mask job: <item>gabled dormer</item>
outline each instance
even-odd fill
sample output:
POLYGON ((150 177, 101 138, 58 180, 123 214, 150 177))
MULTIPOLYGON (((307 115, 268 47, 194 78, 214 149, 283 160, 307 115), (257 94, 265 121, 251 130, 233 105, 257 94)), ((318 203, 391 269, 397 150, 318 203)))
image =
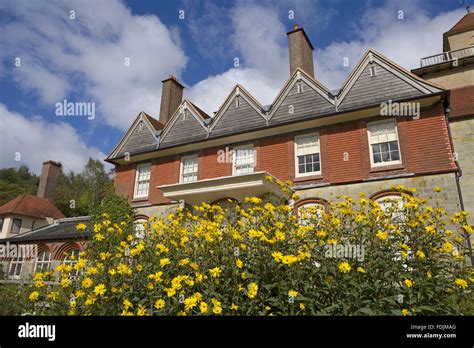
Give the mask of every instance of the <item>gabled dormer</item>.
POLYGON ((264 114, 262 112, 262 106, 253 96, 240 85, 236 85, 217 112, 210 128, 210 137, 216 137, 228 134, 250 130, 267 126, 267 121, 264 114))
POLYGON ((179 106, 166 125, 160 136, 160 148, 168 147, 184 143, 188 143, 208 138, 208 132, 206 122, 210 117, 200 109, 187 99, 185 99, 179 106))
POLYGON ((335 103, 328 89, 302 69, 297 68, 276 98, 272 105, 269 115, 269 125, 290 122, 297 120, 301 120, 320 115, 334 112, 335 108, 335 103))
POLYGON ((108 157, 107 160, 119 158, 123 157, 127 155, 132 155, 157 149, 158 145, 158 140, 156 136, 157 132, 164 128, 163 124, 149 115, 142 111, 136 118, 121 140, 108 157))
POLYGON ((442 92, 442 88, 421 79, 374 50, 368 50, 361 59, 350 75, 344 83, 337 97, 337 111, 341 111, 376 105, 389 100, 400 100, 409 99, 431 94, 442 92))

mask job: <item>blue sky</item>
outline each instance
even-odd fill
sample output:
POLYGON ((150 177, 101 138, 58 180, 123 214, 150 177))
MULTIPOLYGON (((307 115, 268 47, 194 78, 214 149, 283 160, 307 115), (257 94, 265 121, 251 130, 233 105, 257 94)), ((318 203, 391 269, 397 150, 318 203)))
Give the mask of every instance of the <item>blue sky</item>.
POLYGON ((236 83, 242 84, 263 104, 270 104, 289 76, 286 32, 296 23, 304 27, 315 48, 314 59, 316 78, 331 89, 338 89, 367 48, 373 48, 408 69, 417 67, 420 58, 442 52, 442 33, 450 29, 465 13, 458 0, 393 1, 335 0, 223 1, 120 0, 82 1, 28 1, 6 0, 0 2, 0 168, 27 164, 34 172, 39 172, 42 161, 50 159, 62 162, 67 170, 80 171, 89 157, 103 159, 113 149, 135 117, 143 110, 158 119, 162 80, 173 74, 186 86, 185 96, 210 114, 215 111, 236 83), (93 121, 83 117, 60 117, 55 114, 55 104, 64 101, 95 103, 96 115, 93 121), (130 66, 124 67, 124 58, 129 58, 130 66), (349 67, 343 65, 344 57, 349 60, 349 67), (289 11, 294 11, 294 19, 289 18, 289 11), (233 67, 235 57, 241 64, 233 67), (180 19, 180 11, 184 11, 184 19, 180 19), (14 65, 19 57, 22 65, 14 65), (403 20, 398 17, 403 10, 403 20))

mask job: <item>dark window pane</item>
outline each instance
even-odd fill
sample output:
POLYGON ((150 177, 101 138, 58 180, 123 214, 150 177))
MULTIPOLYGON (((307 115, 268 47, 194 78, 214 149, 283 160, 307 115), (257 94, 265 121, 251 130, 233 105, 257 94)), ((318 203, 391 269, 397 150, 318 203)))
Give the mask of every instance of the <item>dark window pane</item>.
POLYGON ((380 144, 382 152, 386 152, 389 151, 389 147, 388 143, 383 143, 381 144, 380 144))
POLYGON ((299 165, 299 173, 303 173, 305 172, 304 168, 305 170, 305 166, 303 165, 299 165))
POLYGON ((374 163, 380 163, 381 161, 381 155, 379 154, 374 153, 373 157, 374 163))
POLYGON ((382 152, 382 161, 385 162, 390 161, 390 156, 389 154, 391 153, 387 152, 382 152))
POLYGON ((313 171, 317 172, 320 171, 320 164, 319 162, 315 162, 313 165, 313 171))
POLYGON ((397 151, 391 151, 391 157, 393 161, 401 160, 400 159, 399 152, 397 151))
POLYGON ((22 220, 20 219, 14 218, 13 221, 11 228, 11 233, 14 234, 19 233, 21 226, 22 220))
POLYGON ((311 163, 307 163, 306 166, 306 172, 311 172, 312 171, 311 168, 312 167, 311 163))
POLYGON ((381 152, 380 151, 380 147, 379 144, 374 144, 376 145, 372 145, 372 150, 374 154, 377 153, 381 152))
POLYGON ((391 151, 398 150, 398 145, 397 141, 393 141, 389 143, 390 147, 390 149, 391 151))

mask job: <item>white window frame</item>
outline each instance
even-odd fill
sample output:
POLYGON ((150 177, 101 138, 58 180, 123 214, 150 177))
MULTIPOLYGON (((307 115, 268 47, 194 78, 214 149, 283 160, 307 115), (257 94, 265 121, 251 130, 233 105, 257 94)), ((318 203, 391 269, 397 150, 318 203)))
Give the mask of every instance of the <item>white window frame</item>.
POLYGON ((233 147, 232 162, 233 160, 232 169, 232 175, 235 176, 250 174, 254 173, 256 161, 253 142, 252 144, 249 144, 238 146, 233 147), (252 155, 252 162, 253 166, 251 167, 251 171, 243 173, 237 173, 237 155, 239 151, 242 151, 240 150, 251 151, 252 155))
POLYGON ((199 160, 198 154, 194 154, 190 155, 181 157, 180 166, 180 178, 179 176, 180 183, 187 183, 194 182, 198 180, 199 160), (196 162, 196 172, 184 173, 184 169, 185 161, 187 161, 188 160, 195 160, 196 162), (196 179, 194 180, 188 181, 184 181, 184 175, 188 175, 190 174, 195 174, 196 179))
POLYGON ((370 163, 372 168, 377 167, 381 167, 399 164, 402 164, 402 158, 399 138, 397 126, 397 124, 395 120, 380 120, 382 121, 378 121, 367 123, 367 132, 369 149, 370 159, 370 163), (373 153, 371 139, 371 132, 370 128, 373 126, 381 124, 385 124, 388 123, 393 123, 394 125, 395 134, 398 147, 399 159, 400 160, 390 161, 386 162, 374 163, 373 153))
POLYGON ((50 251, 49 250, 45 250, 41 252, 40 253, 36 261, 35 268, 35 272, 43 272, 50 271, 52 267, 52 256, 50 251), (46 258, 45 255, 49 255, 46 258), (39 265, 41 269, 39 271, 39 265))
POLYGON ((13 218, 11 219, 10 234, 14 234, 17 235, 21 233, 21 228, 23 223, 23 219, 19 218, 13 218), (14 232, 13 231, 15 224, 15 220, 20 221, 18 228, 18 231, 14 232))
POLYGON ((23 257, 16 257, 18 258, 13 258, 10 263, 8 270, 8 278, 11 279, 21 279, 21 277, 23 269, 24 261, 23 257), (15 270, 13 275, 11 275, 12 267, 15 267, 15 270), (16 273, 18 272, 16 272, 19 266, 19 272, 18 276, 16 273))
POLYGON ((321 147, 320 144, 320 136, 318 132, 314 132, 312 133, 308 133, 300 135, 294 137, 294 155, 295 173, 295 177, 303 177, 308 176, 321 175, 322 171, 321 147), (319 154, 319 156, 320 170, 306 173, 299 173, 298 150, 298 141, 301 139, 310 137, 314 137, 315 135, 317 139, 317 142, 318 152, 313 152, 319 154))
POLYGON ((150 188, 151 174, 151 163, 145 163, 137 166, 136 171, 134 193, 134 198, 147 198, 149 195, 150 188), (142 180, 139 182, 139 177, 140 173, 140 169, 148 167, 149 171, 148 186, 147 192, 148 193, 139 195, 138 193, 139 183, 146 180, 142 180))

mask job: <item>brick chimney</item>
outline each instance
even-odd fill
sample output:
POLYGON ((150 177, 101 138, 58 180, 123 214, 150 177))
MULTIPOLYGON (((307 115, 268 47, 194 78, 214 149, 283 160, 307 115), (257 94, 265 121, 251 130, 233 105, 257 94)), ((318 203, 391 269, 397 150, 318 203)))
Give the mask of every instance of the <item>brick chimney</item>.
POLYGON ((54 203, 54 197, 56 188, 58 183, 60 171, 62 166, 61 163, 50 160, 43 163, 42 171, 40 179, 39 188, 38 186, 37 196, 48 199, 52 203, 54 203))
POLYGON ((182 101, 184 86, 181 85, 174 75, 170 75, 169 78, 162 81, 163 85, 162 90, 161 102, 160 111, 159 121, 166 125, 166 124, 178 107, 182 101))
POLYGON ((314 49, 303 28, 301 28, 295 23, 293 30, 287 33, 288 39, 289 50, 290 64, 290 76, 294 73, 297 68, 300 68, 313 77, 314 77, 313 56, 312 52, 314 49))

